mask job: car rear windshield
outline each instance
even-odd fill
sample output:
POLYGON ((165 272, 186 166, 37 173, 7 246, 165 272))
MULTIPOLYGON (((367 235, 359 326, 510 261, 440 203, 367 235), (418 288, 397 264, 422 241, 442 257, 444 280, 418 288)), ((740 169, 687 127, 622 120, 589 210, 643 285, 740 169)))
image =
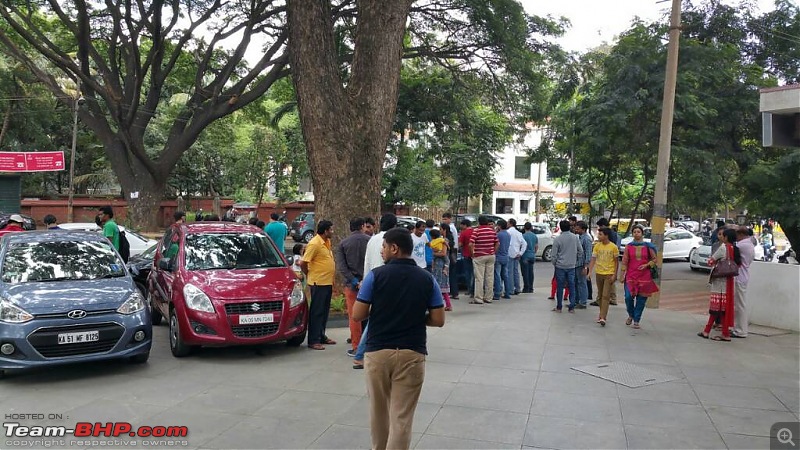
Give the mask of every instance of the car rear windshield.
POLYGON ((124 263, 120 260, 108 242, 98 241, 55 241, 51 242, 33 242, 13 244, 8 248, 3 259, 1 281, 8 283, 40 282, 108 278, 125 276, 124 263))
POLYGON ((265 234, 251 233, 234 234, 230 233, 220 233, 218 234, 189 234, 186 238, 186 245, 185 250, 187 270, 242 269, 281 267, 287 266, 265 234))

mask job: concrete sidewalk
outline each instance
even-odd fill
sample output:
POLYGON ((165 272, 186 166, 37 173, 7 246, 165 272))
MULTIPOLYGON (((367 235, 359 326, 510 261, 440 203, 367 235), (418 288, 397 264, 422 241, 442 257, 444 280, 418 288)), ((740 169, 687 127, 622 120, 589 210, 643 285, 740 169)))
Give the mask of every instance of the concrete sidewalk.
MULTIPOLYGON (((769 448, 770 427, 777 422, 797 422, 800 409, 800 336, 795 334, 765 337, 755 335, 729 343, 708 341, 695 336, 705 318, 680 311, 645 310, 641 331, 626 327, 624 306, 612 306, 605 329, 595 323, 597 308, 556 315, 542 285, 537 292, 483 306, 466 304, 465 297, 456 302, 444 328, 430 330, 426 380, 415 418, 413 445, 420 449, 453 448, 769 448), (578 372, 570 367, 621 360, 678 377, 675 381, 633 389, 578 372)), ((272 346, 257 355, 251 348, 205 349, 188 358, 176 359, 169 355, 166 326, 158 326, 151 361, 142 367, 124 364, 80 365, 17 376, 1 381, 0 409, 4 414, 24 412, 64 413, 64 421, 50 421, 46 425, 73 424, 77 421, 127 421, 135 425, 188 425, 190 448, 369 448, 368 411, 363 372, 351 369, 351 359, 345 355, 347 329, 331 329, 328 334, 341 343, 320 351, 272 346)))

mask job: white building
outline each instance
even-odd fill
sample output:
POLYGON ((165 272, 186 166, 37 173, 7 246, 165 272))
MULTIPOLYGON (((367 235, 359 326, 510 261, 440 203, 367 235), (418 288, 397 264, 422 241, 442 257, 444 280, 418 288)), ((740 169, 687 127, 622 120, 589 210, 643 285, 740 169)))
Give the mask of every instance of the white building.
MULTIPOLYGON (((528 217, 532 220, 537 221, 547 220, 543 215, 547 213, 541 207, 538 209, 539 217, 537 217, 537 190, 541 204, 541 199, 552 199, 556 206, 556 211, 562 210, 569 201, 569 187, 560 185, 548 179, 547 166, 546 162, 530 164, 526 162, 528 157, 528 149, 539 147, 546 129, 534 127, 531 123, 528 128, 529 131, 522 144, 514 143, 507 146, 501 156, 495 171, 495 184, 493 189, 491 205, 482 205, 481 211, 493 214, 511 215, 519 219, 528 217)), ((574 194, 575 203, 586 203, 587 199, 585 195, 574 194)))

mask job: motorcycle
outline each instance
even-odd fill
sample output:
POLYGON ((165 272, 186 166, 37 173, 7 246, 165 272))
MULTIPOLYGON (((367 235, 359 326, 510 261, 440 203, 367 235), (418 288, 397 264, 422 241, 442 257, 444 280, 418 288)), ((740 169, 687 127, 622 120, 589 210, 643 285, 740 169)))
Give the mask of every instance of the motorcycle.
POLYGON ((763 261, 768 262, 772 262, 774 259, 777 252, 775 244, 770 246, 765 246, 765 250, 764 254, 763 261))
POLYGON ((778 262, 785 264, 795 264, 795 265, 799 264, 797 257, 797 253, 791 248, 790 248, 778 257, 778 262))

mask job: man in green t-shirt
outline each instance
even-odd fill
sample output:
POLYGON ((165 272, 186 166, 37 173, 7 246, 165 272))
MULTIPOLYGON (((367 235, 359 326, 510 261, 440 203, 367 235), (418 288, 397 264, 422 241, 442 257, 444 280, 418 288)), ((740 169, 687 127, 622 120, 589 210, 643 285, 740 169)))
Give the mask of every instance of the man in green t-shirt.
POLYGON ((284 253, 284 244, 288 231, 287 227, 283 222, 279 221, 279 215, 273 212, 270 216, 270 222, 265 226, 264 230, 275 243, 278 249, 282 253, 284 253))
POLYGON ((103 230, 103 234, 110 241, 118 252, 120 249, 120 234, 119 229, 115 221, 113 220, 114 214, 113 210, 111 206, 106 206, 99 208, 99 214, 100 220, 103 230))

